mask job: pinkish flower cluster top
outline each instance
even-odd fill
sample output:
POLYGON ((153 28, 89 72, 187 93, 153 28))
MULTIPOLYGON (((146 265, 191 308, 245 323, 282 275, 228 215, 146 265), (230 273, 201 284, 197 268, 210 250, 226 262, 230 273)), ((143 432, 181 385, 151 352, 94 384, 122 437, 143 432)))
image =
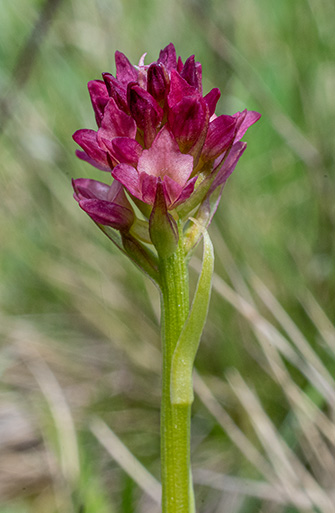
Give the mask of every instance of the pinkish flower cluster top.
POLYGON ((116 77, 109 73, 103 73, 103 79, 89 82, 88 87, 98 127, 97 131, 86 129, 79 130, 72 136, 82 149, 77 151, 78 157, 99 169, 111 173, 114 180, 111 186, 93 180, 83 179, 74 180, 75 198, 95 222, 115 228, 123 232, 129 230, 134 221, 134 212, 125 192, 149 218, 157 196, 157 190, 162 191, 166 209, 177 218, 179 212, 194 211, 193 196, 199 204, 218 187, 224 183, 235 167, 247 144, 240 141, 247 129, 260 118, 260 113, 245 110, 232 115, 215 115, 215 109, 221 92, 216 87, 204 96, 202 89, 202 76, 201 65, 191 56, 184 63, 177 57, 174 45, 170 44, 160 52, 158 60, 148 65, 144 65, 144 55, 137 66, 132 65, 125 55, 119 52, 115 53, 116 77))

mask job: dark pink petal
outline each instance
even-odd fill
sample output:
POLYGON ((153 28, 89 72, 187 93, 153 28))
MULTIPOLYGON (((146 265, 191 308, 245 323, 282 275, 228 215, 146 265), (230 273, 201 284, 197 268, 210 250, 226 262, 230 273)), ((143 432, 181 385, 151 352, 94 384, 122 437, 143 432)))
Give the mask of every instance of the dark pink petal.
POLYGON ((204 99, 207 103, 209 108, 209 113, 210 117, 214 114, 217 103, 221 95, 220 90, 217 88, 213 88, 204 98, 204 99))
POLYGON ((72 184, 74 191, 74 198, 78 201, 84 199, 98 199, 107 200, 110 186, 104 183, 94 180, 81 178, 83 179, 78 179, 72 180, 72 184))
POLYGON ((111 140, 116 137, 126 137, 135 138, 136 132, 136 125, 134 121, 130 116, 119 109, 114 100, 110 98, 108 103, 105 108, 104 115, 97 135, 99 143, 102 144, 102 139, 107 139, 111 140))
POLYGON ((217 188, 219 186, 226 182, 226 181, 232 173, 237 165, 238 161, 244 152, 247 146, 247 143, 239 141, 233 145, 227 157, 223 163, 221 169, 219 170, 211 187, 210 192, 217 188))
POLYGON ((97 199, 85 199, 80 201, 79 202, 79 206, 97 223, 115 228, 119 230, 129 230, 134 221, 134 215, 133 211, 129 209, 111 202, 97 199))
POLYGON ((112 176, 119 182, 134 196, 139 199, 142 199, 142 195, 140 185, 140 181, 139 174, 136 169, 132 166, 128 164, 121 163, 116 166, 112 171, 112 176))
POLYGON ((128 101, 131 113, 137 124, 137 126, 143 130, 145 125, 144 118, 146 110, 149 110, 154 121, 155 126, 158 126, 163 116, 163 112, 161 108, 153 97, 150 93, 144 90, 136 84, 132 84, 128 90, 128 101))
POLYGON ((234 116, 237 120, 237 133, 235 139, 237 141, 241 139, 249 127, 251 126, 259 120, 261 116, 262 115, 255 111, 251 111, 243 110, 245 111, 234 114, 234 116))
POLYGON ((88 179, 76 179, 71 181, 74 191, 74 198, 78 201, 86 199, 97 199, 107 201, 122 206, 131 210, 132 208, 124 192, 123 187, 118 181, 114 180, 111 185, 108 185, 99 181, 88 179))
POLYGON ((168 176, 183 186, 193 171, 193 156, 184 154, 181 153, 177 144, 167 128, 163 128, 159 133, 151 146, 148 150, 144 150, 139 159, 138 166, 139 173, 143 172, 149 175, 164 178, 164 176, 168 176))
POLYGON ((177 65, 177 69, 178 73, 182 73, 181 72, 183 68, 183 63, 181 58, 179 55, 177 65))
POLYGON ((168 97, 168 104, 170 108, 171 108, 182 100, 185 96, 193 96, 200 97, 199 92, 185 80, 181 77, 179 73, 172 69, 170 80, 170 91, 168 97))
POLYGON ((203 98, 191 97, 186 97, 170 109, 168 119, 171 130, 178 144, 180 149, 183 153, 187 153, 194 145, 198 140, 200 136, 207 127, 205 122, 208 118, 207 113, 207 105, 203 98))
POLYGON ((150 146, 156 135, 159 126, 163 117, 163 111, 162 109, 152 95, 135 84, 131 84, 128 89, 128 99, 130 111, 137 125, 144 133, 144 142, 147 147, 150 146))
MULTIPOLYGON (((194 190, 195 184, 198 177, 199 176, 195 176, 187 182, 185 186, 179 191, 179 194, 177 194, 177 190, 175 188, 175 197, 174 202, 170 204, 169 208, 171 209, 175 208, 179 205, 185 201, 190 197, 194 190)), ((172 186, 171 185, 171 179, 169 184, 166 178, 165 180, 165 184, 167 188, 172 186)), ((171 195, 171 189, 168 194, 171 195)))
POLYGON ((102 74, 109 96, 113 98, 120 109, 129 114, 129 110, 127 100, 127 91, 126 87, 122 86, 120 82, 110 73, 104 73, 102 74))
POLYGON ((104 164, 99 163, 95 160, 87 155, 85 151, 76 150, 76 156, 80 159, 88 163, 98 169, 103 171, 110 172, 111 168, 109 164, 104 165, 104 164))
POLYGON ((155 200, 158 178, 154 176, 146 174, 145 172, 139 174, 140 181, 141 197, 140 199, 144 202, 150 205, 153 205, 155 200))
POLYGON ((227 180, 234 170, 239 160, 242 156, 247 146, 247 143, 239 141, 233 145, 229 153, 217 175, 212 185, 212 189, 213 188, 217 187, 222 184, 227 180))
POLYGON ((168 208, 172 207, 171 206, 181 194, 183 187, 184 186, 180 184, 168 176, 165 176, 162 183, 163 185, 163 189, 166 203, 168 208))
POLYGON ((201 93, 202 88, 201 79, 201 67, 200 63, 195 63, 194 54, 186 60, 183 68, 179 75, 186 80, 186 82, 195 88, 201 93))
POLYGON ((169 76, 167 71, 165 67, 162 63, 152 63, 148 69, 147 74, 147 89, 150 94, 159 102, 165 99, 169 91, 169 76))
POLYGON ((114 179, 111 185, 107 194, 107 198, 106 199, 110 202, 114 203, 132 210, 130 203, 125 194, 124 189, 121 183, 114 179))
POLYGON ((118 137, 110 141, 103 139, 103 142, 111 156, 113 160, 119 163, 124 163, 136 166, 139 158, 142 152, 142 147, 136 140, 124 137, 118 137))
POLYGON ((104 82, 100 80, 94 80, 89 82, 88 83, 88 88, 92 104, 95 114, 96 121, 98 126, 100 126, 103 115, 104 109, 108 101, 109 97, 106 86, 104 82))
MULTIPOLYGON (((97 139, 97 132, 87 129, 82 129, 75 132, 72 136, 74 140, 84 151, 88 156, 90 158, 105 170, 110 170, 110 168, 107 160, 107 156, 106 152, 101 149, 98 144, 97 139)), ((81 153, 78 158, 82 158, 81 153)))
POLYGON ((170 44, 166 46, 163 50, 160 51, 160 54, 157 62, 163 64, 170 73, 172 69, 176 69, 177 64, 176 55, 176 51, 174 46, 171 42, 170 44))
POLYGON ((220 155, 223 151, 227 149, 234 139, 236 120, 233 116, 221 115, 212 121, 209 125, 206 139, 201 156, 204 161, 211 160, 220 155))
POLYGON ((137 69, 132 65, 128 59, 123 53, 117 51, 115 52, 116 74, 116 78, 123 86, 127 86, 128 82, 137 81, 138 73, 137 69))

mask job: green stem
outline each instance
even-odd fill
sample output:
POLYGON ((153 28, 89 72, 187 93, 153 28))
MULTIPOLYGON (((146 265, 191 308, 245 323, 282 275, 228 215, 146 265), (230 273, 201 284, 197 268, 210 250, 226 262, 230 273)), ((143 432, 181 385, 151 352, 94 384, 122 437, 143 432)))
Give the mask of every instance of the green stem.
POLYGON ((189 313, 189 299, 188 272, 185 260, 182 229, 179 229, 179 242, 176 252, 167 258, 161 258, 159 264, 162 306, 162 336, 163 370, 161 419, 161 451, 162 513, 194 513, 192 496, 193 492, 191 480, 190 461, 190 420, 191 404, 172 404, 170 394, 172 357, 181 332, 189 313))

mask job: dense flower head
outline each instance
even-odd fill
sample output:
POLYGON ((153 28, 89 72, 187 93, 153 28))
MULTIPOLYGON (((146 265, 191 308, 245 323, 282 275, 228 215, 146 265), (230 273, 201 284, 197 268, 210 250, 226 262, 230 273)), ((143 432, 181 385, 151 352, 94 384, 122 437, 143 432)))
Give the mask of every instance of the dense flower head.
MULTIPOLYGON (((126 56, 120 52, 115 53, 116 77, 109 73, 102 73, 103 80, 89 81, 88 88, 98 127, 97 131, 86 129, 79 130, 72 136, 81 148, 77 153, 78 157, 99 169, 110 173, 117 184, 119 198, 123 187, 131 199, 148 219, 158 197, 165 202, 166 210, 174 219, 185 218, 205 201, 207 201, 215 189, 222 186, 235 167, 246 146, 241 139, 248 128, 259 119, 260 115, 256 112, 244 110, 233 115, 216 115, 215 111, 220 95, 219 89, 215 88, 203 96, 201 64, 192 56, 183 63, 181 57, 177 58, 174 46, 172 42, 161 51, 158 60, 148 65, 144 64, 144 55, 137 66, 132 65, 126 56)), ((131 206, 123 191, 122 201, 115 201, 114 192, 108 194, 99 181, 97 186, 93 180, 84 182, 74 180, 75 196, 81 207, 99 224, 111 226, 121 231, 129 230, 135 217, 131 206), (115 209, 115 220, 112 214, 115 209)))

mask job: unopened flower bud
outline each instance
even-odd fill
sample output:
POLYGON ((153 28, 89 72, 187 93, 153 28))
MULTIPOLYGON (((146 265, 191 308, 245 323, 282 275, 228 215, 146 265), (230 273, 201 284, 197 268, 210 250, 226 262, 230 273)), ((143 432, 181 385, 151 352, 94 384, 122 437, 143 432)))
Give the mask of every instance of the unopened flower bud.
POLYGON ((164 65, 160 63, 152 63, 148 69, 147 76, 147 89, 150 94, 155 98, 158 103, 165 99, 168 93, 169 89, 169 76, 167 71, 164 65))

